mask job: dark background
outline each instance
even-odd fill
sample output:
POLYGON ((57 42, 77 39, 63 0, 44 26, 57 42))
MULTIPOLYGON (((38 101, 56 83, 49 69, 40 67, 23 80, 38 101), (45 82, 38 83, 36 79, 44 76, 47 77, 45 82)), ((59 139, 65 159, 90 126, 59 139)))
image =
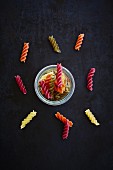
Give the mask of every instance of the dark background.
POLYGON ((56 170, 90 170, 102 170, 113 170, 113 82, 113 0, 72 0, 68 1, 62 0, 12 0, 8 1, 0 1, 0 88, 0 135, 1 147, 0 151, 1 157, 1 170, 56 170), (39 100, 35 93, 33 85, 37 73, 44 67, 51 64, 56 64, 57 62, 61 62, 63 66, 70 70, 75 79, 76 85, 76 89, 74 94, 70 100, 65 104, 55 107, 46 105, 39 100), (63 141, 61 137, 63 128, 63 124, 54 117, 55 111, 59 111, 68 118, 73 121, 74 125, 70 130, 69 137, 67 140, 63 141), (86 79, 88 71, 92 67, 96 67, 96 72, 94 78, 94 92, 89 92, 86 88, 86 79), (20 130, 20 126, 21 122, 33 108, 39 113, 34 119, 25 129, 20 130), (24 41, 30 43, 30 47, 26 63, 24 64, 19 61, 24 41), (16 84, 14 76, 18 74, 21 76, 28 92, 26 96, 22 94, 16 84), (59 44, 62 53, 58 54, 54 52, 48 40, 48 35, 54 35, 54 36, 59 44), (89 107, 101 125, 97 127, 90 122, 83 112, 89 107), (80 51, 78 52, 73 49, 77 38, 80 33, 84 33, 85 37, 80 51))

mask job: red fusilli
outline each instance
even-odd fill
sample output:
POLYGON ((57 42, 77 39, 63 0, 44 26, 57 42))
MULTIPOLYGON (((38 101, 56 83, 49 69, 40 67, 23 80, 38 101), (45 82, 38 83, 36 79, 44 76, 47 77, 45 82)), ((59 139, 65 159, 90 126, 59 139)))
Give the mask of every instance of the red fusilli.
POLYGON ((78 50, 79 52, 82 42, 83 44, 83 40, 84 34, 80 34, 78 37, 77 42, 76 40, 75 50, 78 50))
POLYGON ((63 140, 68 138, 69 130, 69 124, 67 120, 66 123, 65 123, 63 132, 62 136, 63 140))
POLYGON ((95 72, 95 68, 91 68, 88 74, 87 79, 87 89, 91 91, 93 90, 93 77, 95 72))
POLYGON ((44 94, 47 99, 51 99, 52 97, 46 84, 42 79, 40 82, 39 82, 41 87, 44 94))
POLYGON ((61 63, 59 64, 57 64, 57 73, 56 78, 57 82, 57 86, 60 87, 62 86, 62 67, 61 63))
POLYGON ((19 85, 20 91, 22 91, 23 94, 26 94, 27 92, 27 91, 20 76, 18 75, 16 76, 15 77, 16 80, 18 87, 19 85))
POLYGON ((27 54, 28 52, 29 47, 29 43, 24 43, 23 49, 22 52, 20 59, 20 61, 25 63, 27 54))

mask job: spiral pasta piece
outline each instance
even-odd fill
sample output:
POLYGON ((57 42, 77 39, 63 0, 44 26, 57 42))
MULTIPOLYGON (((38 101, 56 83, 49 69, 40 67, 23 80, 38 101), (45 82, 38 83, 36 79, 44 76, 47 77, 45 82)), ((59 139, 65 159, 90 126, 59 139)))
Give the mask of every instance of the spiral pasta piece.
POLYGON ((95 117, 90 110, 91 109, 87 109, 85 112, 85 113, 91 122, 92 123, 96 125, 96 126, 100 125, 97 121, 95 117))
POLYGON ((20 76, 18 74, 16 77, 15 75, 16 82, 18 86, 19 87, 21 92, 24 94, 28 93, 27 92, 27 91, 20 76))
POLYGON ((41 87, 44 94, 47 99, 51 99, 52 97, 47 86, 43 80, 39 82, 41 87))
POLYGON ((76 40, 75 50, 78 50, 79 51, 81 46, 83 42, 84 34, 80 34, 78 37, 77 42, 76 40))
POLYGON ((22 52, 20 59, 20 61, 25 63, 27 54, 28 52, 29 47, 29 43, 26 43, 25 41, 22 52))
POLYGON ((60 50, 58 45, 54 37, 53 38, 53 34, 52 36, 48 36, 50 37, 48 38, 55 52, 60 53, 61 53, 61 50, 60 50))
POLYGON ((66 123, 65 123, 63 132, 62 136, 63 140, 68 138, 69 130, 69 124, 67 120, 66 123))
POLYGON ((62 67, 61 63, 59 63, 61 64, 57 63, 57 75, 56 76, 57 86, 60 87, 62 86, 62 67))
POLYGON ((34 117, 36 116, 37 112, 33 110, 32 113, 31 111, 29 115, 28 113, 28 115, 22 122, 20 128, 23 129, 33 118, 34 117))
POLYGON ((52 75, 48 75, 44 81, 45 81, 45 85, 46 83, 48 90, 50 87, 50 83, 52 75))
POLYGON ((88 74, 87 79, 87 89, 91 91, 93 90, 93 77, 95 72, 95 68, 91 68, 88 74))
POLYGON ((60 99, 60 93, 56 93, 54 96, 55 99, 58 100, 60 99))
POLYGON ((62 99, 66 96, 67 96, 69 92, 66 91, 62 94, 60 94, 60 98, 62 99))
POLYGON ((54 89, 55 85, 54 82, 55 84, 55 79, 56 79, 54 75, 52 76, 51 77, 49 85, 49 90, 53 98, 54 89))
POLYGON ((53 73, 55 72, 51 71, 47 73, 46 73, 43 75, 42 76, 40 79, 41 80, 45 80, 49 78, 53 75, 55 74, 53 73))
POLYGON ((55 114, 56 118, 57 118, 65 124, 67 123, 65 122, 68 122, 70 127, 74 126, 73 125, 73 122, 68 119, 58 112, 55 114))
POLYGON ((65 85, 63 83, 61 87, 56 87, 55 85, 55 91, 60 92, 58 93, 63 94, 65 90, 65 85))

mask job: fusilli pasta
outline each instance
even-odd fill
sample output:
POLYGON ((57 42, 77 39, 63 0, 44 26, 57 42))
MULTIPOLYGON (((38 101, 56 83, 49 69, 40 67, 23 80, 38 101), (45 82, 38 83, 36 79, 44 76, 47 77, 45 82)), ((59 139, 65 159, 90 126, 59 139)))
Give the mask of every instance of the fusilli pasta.
POLYGON ((54 69, 51 69, 45 72, 45 74, 43 74, 40 78, 38 83, 39 87, 39 89, 42 95, 49 99, 53 101, 60 100, 61 100, 66 97, 68 93, 69 95, 71 88, 71 82, 70 78, 66 75, 67 74, 63 72, 63 69, 61 63, 56 65, 58 66, 54 69), (46 93, 43 87, 41 86, 46 86, 46 93), (41 81, 44 82, 40 84, 41 81), (47 93, 47 97, 46 95, 47 93))
POLYGON ((74 126, 73 125, 72 121, 71 121, 58 112, 55 114, 56 117, 65 124, 66 122, 67 120, 68 122, 70 127, 74 126))
POLYGON ((47 99, 51 99, 52 97, 47 86, 44 81, 45 80, 42 80, 38 83, 40 83, 42 90, 44 94, 47 99))
POLYGON ((52 96, 53 99, 54 88, 55 86, 54 82, 55 84, 55 79, 56 79, 54 75, 50 77, 52 78, 51 79, 49 85, 49 89, 52 96))
POLYGON ((61 62, 59 65, 57 62, 57 73, 56 78, 57 86, 60 87, 62 86, 62 67, 61 62))
POLYGON ((53 38, 53 34, 52 36, 48 36, 50 37, 48 38, 50 42, 53 47, 54 51, 58 53, 61 53, 61 50, 60 50, 58 45, 54 37, 53 38))
POLYGON ((92 123, 96 125, 96 126, 100 125, 97 121, 95 117, 89 109, 88 108, 85 112, 85 113, 91 122, 92 123))
POLYGON ((34 117, 36 116, 37 112, 33 110, 32 113, 31 111, 29 115, 28 113, 28 116, 22 121, 21 125, 21 129, 23 129, 33 118, 34 117))
POLYGON ((91 68, 88 74, 87 79, 87 89, 91 91, 93 90, 93 77, 95 72, 95 68, 91 68))
POLYGON ((54 99, 59 100, 60 98, 60 93, 56 92, 54 95, 54 99))
POLYGON ((45 80, 45 84, 46 84, 49 90, 50 87, 50 83, 52 75, 48 75, 45 80))
POLYGON ((80 34, 78 37, 77 42, 76 40, 75 50, 78 50, 79 51, 82 43, 83 43, 84 34, 80 34))
POLYGON ((29 47, 29 43, 26 43, 25 41, 22 52, 20 59, 20 61, 25 63, 27 54, 28 52, 29 47))
POLYGON ((69 130, 69 124, 67 120, 65 124, 64 123, 64 128, 62 136, 63 140, 68 138, 69 130))
POLYGON ((16 82, 18 86, 19 87, 21 92, 24 94, 28 93, 27 92, 27 91, 20 76, 18 74, 16 77, 15 75, 16 82))

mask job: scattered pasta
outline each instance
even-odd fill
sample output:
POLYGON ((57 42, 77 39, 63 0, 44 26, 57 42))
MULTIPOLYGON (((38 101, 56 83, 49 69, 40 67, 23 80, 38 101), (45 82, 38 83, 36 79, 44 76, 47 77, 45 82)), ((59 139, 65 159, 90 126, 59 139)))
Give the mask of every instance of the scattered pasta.
POLYGON ((26 43, 25 41, 22 52, 20 59, 20 61, 25 63, 27 54, 28 52, 29 47, 29 43, 26 43))
POLYGON ((95 117, 90 110, 91 109, 87 109, 85 112, 85 113, 91 122, 92 123, 96 125, 96 126, 100 125, 97 121, 95 117))
POLYGON ((62 136, 63 140, 68 138, 69 130, 69 124, 67 120, 66 119, 66 124, 65 122, 63 132, 62 136))
POLYGON ((16 77, 15 75, 16 82, 18 86, 19 87, 21 92, 24 94, 28 93, 27 92, 27 91, 20 76, 18 74, 16 77))
POLYGON ((93 77, 95 72, 95 68, 91 68, 88 74, 87 79, 87 89, 91 91, 93 90, 93 77))
POLYGON ((78 37, 77 42, 76 40, 75 50, 78 50, 79 51, 83 42, 84 34, 80 34, 78 37))
POLYGON ((60 53, 61 53, 61 50, 60 50, 58 45, 54 37, 53 38, 53 34, 52 36, 48 36, 50 37, 48 38, 55 52, 60 53))
POLYGON ((62 121, 65 125, 67 121, 68 122, 70 127, 74 126, 73 125, 73 122, 68 119, 61 114, 59 113, 61 112, 57 112, 55 115, 57 119, 60 119, 58 120, 62 121))
POLYGON ((33 110, 32 113, 31 111, 29 115, 28 113, 28 115, 22 122, 20 127, 21 127, 22 130, 33 118, 34 117, 36 116, 37 112, 33 110))

